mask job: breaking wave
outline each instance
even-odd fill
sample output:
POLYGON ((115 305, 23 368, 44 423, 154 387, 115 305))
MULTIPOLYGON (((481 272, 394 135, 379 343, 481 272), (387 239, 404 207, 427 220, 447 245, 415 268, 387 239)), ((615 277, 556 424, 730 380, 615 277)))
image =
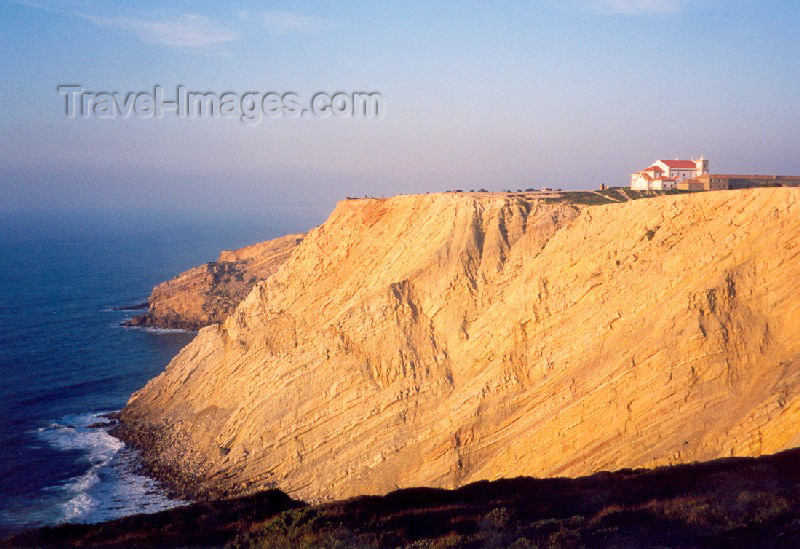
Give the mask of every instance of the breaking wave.
POLYGON ((88 413, 65 417, 49 426, 38 429, 36 435, 53 448, 63 451, 78 451, 82 453, 80 461, 86 464, 85 472, 47 490, 60 492, 60 522, 94 523, 140 513, 151 513, 190 503, 185 501, 171 499, 155 481, 137 472, 137 452, 107 432, 110 426, 103 413, 88 413))

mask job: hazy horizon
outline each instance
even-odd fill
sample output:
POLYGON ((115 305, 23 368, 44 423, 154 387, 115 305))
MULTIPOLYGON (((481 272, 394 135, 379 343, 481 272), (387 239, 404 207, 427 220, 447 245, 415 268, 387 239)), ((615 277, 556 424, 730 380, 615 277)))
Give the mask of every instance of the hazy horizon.
POLYGON ((493 190, 546 186, 579 189, 628 184, 630 174, 658 158, 706 156, 713 172, 800 174, 796 143, 800 134, 799 5, 793 2, 697 0, 573 0, 507 3, 491 7, 478 2, 444 5, 319 2, 240 2, 230 5, 185 1, 166 6, 149 0, 133 7, 117 2, 71 1, 54 4, 11 0, 0 4, 3 79, 0 163, 0 211, 81 211, 283 212, 306 209, 316 219, 346 195, 388 195, 486 187, 493 190), (383 118, 275 119, 252 126, 233 120, 67 118, 56 86, 77 83, 87 90, 125 93, 151 90, 155 85, 213 92, 295 92, 305 99, 318 92, 380 92, 386 102, 383 118))

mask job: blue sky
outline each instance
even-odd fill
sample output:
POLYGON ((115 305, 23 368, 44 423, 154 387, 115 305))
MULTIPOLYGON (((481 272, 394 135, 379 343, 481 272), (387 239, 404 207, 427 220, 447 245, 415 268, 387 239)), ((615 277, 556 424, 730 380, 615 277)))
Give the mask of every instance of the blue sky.
POLYGON ((629 183, 629 174, 658 158, 707 156, 713 171, 800 174, 800 3, 794 1, 648 0, 544 0, 537 2, 219 2, 0 2, 0 83, 0 210, 88 209, 264 211, 289 208, 328 209, 347 194, 387 195, 459 188, 515 188, 546 185, 577 189, 629 183), (305 99, 317 92, 378 91, 385 99, 385 116, 379 119, 276 119, 249 126, 235 120, 126 119, 67 119, 57 85, 77 84, 94 91, 147 91, 157 84, 170 91, 180 84, 199 91, 295 92, 305 99))

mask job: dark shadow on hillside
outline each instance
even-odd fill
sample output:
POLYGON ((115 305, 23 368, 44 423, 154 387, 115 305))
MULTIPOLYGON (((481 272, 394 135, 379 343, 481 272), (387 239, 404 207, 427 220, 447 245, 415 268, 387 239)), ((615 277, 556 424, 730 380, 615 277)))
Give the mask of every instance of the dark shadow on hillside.
POLYGON ((625 470, 575 479, 535 479, 526 477, 471 484, 457 490, 422 488, 405 489, 382 496, 368 496, 310 507, 277 491, 175 509, 148 516, 131 517, 98 525, 71 525, 28 532, 6 541, 10 545, 136 546, 221 545, 268 547, 392 547, 403 546, 450 547, 620 547, 643 546, 691 547, 777 547, 800 546, 800 448, 759 458, 728 458, 710 462, 646 470, 625 470))

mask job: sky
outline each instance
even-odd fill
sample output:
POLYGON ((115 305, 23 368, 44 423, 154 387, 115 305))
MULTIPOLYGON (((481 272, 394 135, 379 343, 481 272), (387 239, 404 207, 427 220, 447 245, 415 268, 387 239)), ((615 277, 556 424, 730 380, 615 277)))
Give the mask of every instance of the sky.
POLYGON ((0 212, 82 210, 224 212, 328 211, 345 196, 435 192, 450 189, 511 189, 546 186, 577 190, 629 184, 630 174, 661 158, 709 157, 712 172, 800 174, 800 2, 761 0, 552 0, 509 2, 214 2, 0 1, 0 212), (317 92, 378 92, 384 100, 381 117, 280 117, 248 125, 237 118, 67 117, 59 85, 77 85, 92 92, 143 92, 159 85, 172 97, 180 84, 194 91, 295 93, 305 105, 317 92))

